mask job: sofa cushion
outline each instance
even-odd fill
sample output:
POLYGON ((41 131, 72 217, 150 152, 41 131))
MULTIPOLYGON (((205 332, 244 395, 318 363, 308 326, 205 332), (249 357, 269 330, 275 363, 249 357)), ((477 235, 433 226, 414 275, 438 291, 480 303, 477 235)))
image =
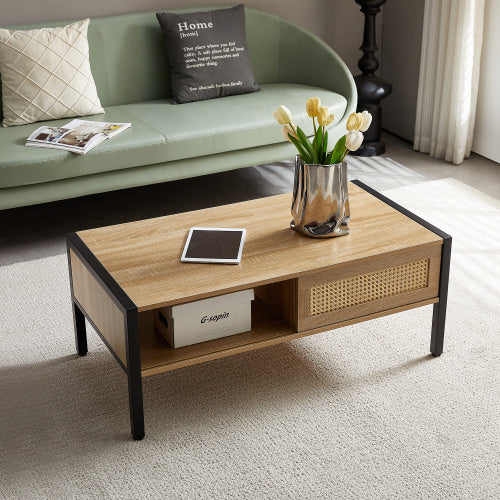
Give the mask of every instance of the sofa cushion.
POLYGON ((239 5, 234 7, 203 12, 193 12, 178 14, 162 12, 156 14, 165 39, 169 63, 173 99, 178 103, 184 103, 258 91, 259 87, 256 83, 247 47, 244 5, 239 5))
POLYGON ((127 105, 127 112, 136 119, 146 123, 159 132, 166 138, 167 161, 256 147, 285 141, 280 127, 273 118, 272 114, 280 104, 286 104, 293 114, 295 123, 301 126, 308 135, 312 135, 313 131, 312 121, 306 113, 306 102, 309 97, 316 96, 320 97, 323 105, 329 106, 335 117, 332 127, 340 121, 344 114, 347 104, 346 99, 338 94, 320 88, 294 84, 268 84, 262 86, 261 92, 227 97, 219 99, 188 103, 181 106, 171 105, 169 100, 163 100, 127 105))
MULTIPOLYGON (((114 170, 161 162, 164 154, 161 148, 165 142, 164 136, 142 122, 134 120, 131 128, 111 139, 105 141, 85 155, 80 155, 61 150, 25 146, 26 138, 35 130, 40 127, 40 123, 4 128, 0 128, 0 188, 32 184, 114 170)), ((98 121, 121 122, 130 122, 132 118, 118 106, 106 108, 106 112, 91 118, 98 121)), ((68 119, 42 122, 50 126, 61 126, 68 123, 68 119)))
MULTIPOLYGON (((261 92, 185 104, 181 106, 172 104, 170 99, 105 108, 106 113, 95 117, 97 121, 132 122, 132 128, 103 143, 83 156, 60 150, 24 147, 26 139, 40 124, 36 124, 0 129, 0 188, 32 184, 182 159, 210 155, 227 151, 246 149, 284 142, 280 127, 272 117, 272 112, 281 104, 286 104, 294 115, 295 123, 303 127, 308 136, 312 134, 312 120, 307 117, 305 106, 308 97, 317 96, 335 113, 334 125, 343 117, 347 103, 345 98, 327 90, 297 84, 270 84, 262 86, 261 92)), ((45 121, 49 126, 62 126, 67 120, 45 121)))
POLYGON ((97 93, 89 61, 89 48, 87 37, 89 18, 64 27, 46 28, 30 30, 16 30, 0 29, 0 72, 2 81, 3 113, 4 117, 3 126, 20 125, 45 120, 94 114, 103 112, 97 93))

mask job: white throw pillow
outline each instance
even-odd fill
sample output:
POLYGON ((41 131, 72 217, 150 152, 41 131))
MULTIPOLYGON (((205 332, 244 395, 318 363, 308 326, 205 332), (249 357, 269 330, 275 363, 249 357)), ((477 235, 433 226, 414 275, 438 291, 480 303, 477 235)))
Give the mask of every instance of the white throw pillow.
POLYGON ((0 75, 2 80, 3 126, 19 125, 46 120, 103 113, 90 67, 87 34, 89 18, 63 27, 28 30, 16 30, 0 29, 0 75))

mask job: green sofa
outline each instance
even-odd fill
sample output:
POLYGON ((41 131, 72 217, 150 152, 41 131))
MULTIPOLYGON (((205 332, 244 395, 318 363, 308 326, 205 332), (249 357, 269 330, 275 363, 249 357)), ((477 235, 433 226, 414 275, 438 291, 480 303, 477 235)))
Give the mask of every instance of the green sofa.
MULTIPOLYGON (((246 9, 247 39, 256 79, 261 87, 261 92, 177 105, 172 104, 169 98, 169 80, 163 38, 154 12, 124 15, 92 19, 89 28, 90 59, 97 90, 106 113, 86 118, 101 121, 131 122, 133 127, 113 139, 106 141, 84 156, 58 150, 24 147, 25 140, 41 123, 5 128, 0 127, 0 210, 114 190, 196 176, 292 158, 295 150, 282 136, 281 129, 272 117, 272 112, 283 103, 294 113, 295 122, 311 134, 312 126, 306 114, 305 103, 308 97, 317 95, 336 115, 330 130, 331 139, 343 136, 347 116, 356 109, 357 96, 353 78, 345 64, 331 48, 311 33, 281 18, 254 9, 246 9)), ((13 29, 32 29, 45 26, 61 26, 70 22, 60 22, 9 27, 13 29)), ((65 119, 42 123, 58 126, 70 121, 65 119)), ((179 13, 209 9, 177 9, 179 13)))

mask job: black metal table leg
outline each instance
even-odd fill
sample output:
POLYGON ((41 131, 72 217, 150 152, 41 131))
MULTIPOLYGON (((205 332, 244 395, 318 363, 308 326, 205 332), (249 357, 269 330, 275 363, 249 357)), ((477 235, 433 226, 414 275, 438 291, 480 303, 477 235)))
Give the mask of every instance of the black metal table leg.
POLYGON ((88 352, 85 318, 84 314, 75 300, 73 290, 73 280, 70 253, 70 243, 67 239, 67 250, 69 274, 71 294, 75 337, 76 348, 78 355, 85 356, 88 352))
POLYGON ((352 183, 360 187, 380 200, 439 236, 443 239, 440 273, 439 296, 439 302, 434 304, 433 315, 430 349, 433 356, 440 356, 443 351, 444 335, 447 301, 451 253, 452 237, 415 214, 358 180, 353 180, 352 183))
POLYGON ((444 335, 446 315, 448 289, 452 239, 450 236, 446 235, 443 240, 443 244, 441 260, 439 294, 439 302, 434 304, 432 326, 430 348, 431 354, 436 357, 441 355, 443 351, 444 335))
POLYGON ((88 351, 87 342, 87 337, 86 330, 85 317, 83 313, 80 309, 78 305, 73 301, 73 313, 75 336, 75 340, 76 348, 78 355, 82 356, 86 355, 88 351))
POLYGON ((142 382, 140 356, 140 349, 137 307, 107 270, 75 232, 67 235, 68 258, 77 348, 79 355, 87 354, 87 340, 85 326, 85 318, 90 323, 109 350, 127 374, 128 383, 131 429, 132 437, 136 440, 141 440, 145 436, 142 391, 142 382), (73 276, 71 264, 71 252, 73 252, 120 310, 124 317, 126 357, 126 364, 123 355, 118 354, 110 343, 108 337, 100 331, 98 326, 94 322, 88 311, 83 308, 73 294, 73 276))
POLYGON ((142 381, 140 361, 140 356, 138 326, 138 315, 136 307, 127 310, 126 316, 127 328, 127 369, 130 413, 131 429, 132 436, 134 440, 139 440, 143 439, 145 434, 144 425, 143 400, 142 389, 142 381))

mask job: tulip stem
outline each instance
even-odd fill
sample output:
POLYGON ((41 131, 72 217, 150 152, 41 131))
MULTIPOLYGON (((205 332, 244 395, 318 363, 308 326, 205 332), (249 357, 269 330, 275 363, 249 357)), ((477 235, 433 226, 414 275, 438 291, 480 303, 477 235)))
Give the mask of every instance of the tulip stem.
POLYGON ((314 136, 316 136, 317 130, 316 125, 315 118, 313 115, 312 119, 313 118, 314 136))
POLYGON ((349 152, 349 149, 346 148, 342 157, 341 161, 343 161, 349 152))
MULTIPOLYGON (((326 149, 324 146, 325 142, 325 131, 326 127, 323 126, 322 129, 322 140, 321 149, 322 151, 326 149)), ((324 152, 320 153, 323 154, 323 153, 324 152)))

